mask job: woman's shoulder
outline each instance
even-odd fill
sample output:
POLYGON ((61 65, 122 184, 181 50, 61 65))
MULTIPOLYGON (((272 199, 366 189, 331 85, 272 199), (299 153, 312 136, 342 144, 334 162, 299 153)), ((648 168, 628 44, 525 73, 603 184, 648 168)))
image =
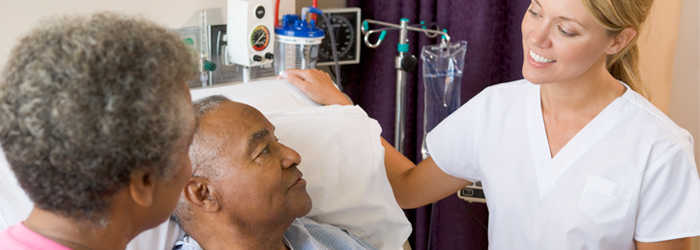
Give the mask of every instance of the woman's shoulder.
POLYGON ((673 144, 693 144, 693 139, 690 133, 682 127, 678 126, 675 122, 648 100, 641 95, 634 91, 629 90, 621 97, 627 100, 634 108, 631 119, 634 119, 637 129, 643 130, 645 135, 653 137, 657 140, 667 141, 673 144))
POLYGON ((663 112, 641 95, 629 89, 621 98, 628 101, 628 108, 632 110, 627 117, 624 125, 626 130, 630 130, 640 135, 639 141, 645 141, 644 145, 648 145, 651 155, 662 156, 669 152, 679 150, 685 150, 692 154, 693 138, 689 132, 677 124, 663 112))
POLYGON ((484 91, 503 91, 507 92, 521 90, 526 89, 537 88, 537 85, 531 83, 525 79, 518 79, 520 80, 515 80, 513 81, 500 83, 492 85, 484 89, 484 91))
POLYGON ((513 81, 495 84, 487 87, 480 92, 474 99, 481 99, 485 101, 487 100, 500 102, 504 101, 511 102, 519 98, 523 98, 527 96, 527 94, 532 92, 533 90, 537 90, 539 87, 535 85, 524 79, 523 79, 513 81))

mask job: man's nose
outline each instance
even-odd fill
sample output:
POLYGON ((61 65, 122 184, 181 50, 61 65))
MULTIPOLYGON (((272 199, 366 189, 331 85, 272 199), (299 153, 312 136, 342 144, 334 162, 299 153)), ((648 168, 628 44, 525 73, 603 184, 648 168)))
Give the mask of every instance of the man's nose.
POLYGON ((301 156, 294 150, 290 148, 283 144, 281 144, 283 156, 282 162, 282 166, 284 169, 289 168, 293 166, 299 165, 301 161, 301 156))

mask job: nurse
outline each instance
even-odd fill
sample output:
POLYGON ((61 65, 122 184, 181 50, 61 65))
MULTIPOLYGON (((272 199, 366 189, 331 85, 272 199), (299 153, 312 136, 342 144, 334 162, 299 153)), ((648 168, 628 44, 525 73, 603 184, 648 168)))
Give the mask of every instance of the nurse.
MULTIPOLYGON (((525 79, 489 87, 469 101, 427 135, 427 144, 431 156, 416 166, 385 142, 387 172, 398 202, 403 208, 414 208, 442 199, 472 182, 482 181, 489 211, 489 245, 494 249, 689 249, 690 237, 700 235, 700 181, 694 160, 692 137, 639 94, 643 89, 639 79, 637 37, 652 4, 651 0, 610 1, 590 0, 533 0, 522 21, 523 52, 525 56, 522 72, 525 79)), ((287 80, 303 89, 329 85, 324 76, 311 71, 289 71, 287 80)), ((318 98, 322 104, 344 103, 343 98, 323 99, 318 98)), ((319 87, 319 91, 332 89, 319 87)))

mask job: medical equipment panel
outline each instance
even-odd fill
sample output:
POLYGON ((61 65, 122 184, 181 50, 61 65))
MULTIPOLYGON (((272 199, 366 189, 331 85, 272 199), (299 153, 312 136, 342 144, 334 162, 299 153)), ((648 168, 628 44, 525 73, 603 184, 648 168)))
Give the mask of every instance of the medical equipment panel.
MULTIPOLYGON (((331 19, 330 21, 333 28, 339 60, 339 64, 356 64, 360 62, 360 26, 361 12, 360 8, 352 7, 353 8, 324 9, 323 13, 331 19)), ((333 54, 330 39, 324 39, 321 44, 319 51, 319 57, 317 65, 321 66, 332 65, 334 64, 333 54)), ((323 30, 327 29, 325 22, 317 22, 317 26, 323 30)))
MULTIPOLYGON (((246 66, 236 64, 228 65, 224 62, 227 56, 226 51, 228 46, 227 25, 209 25, 210 43, 207 45, 210 47, 211 55, 211 61, 220 67, 211 72, 211 85, 215 84, 236 82, 243 81, 243 74, 246 66)), ((250 79, 254 79, 268 77, 272 77, 276 76, 274 69, 271 65, 263 65, 255 67, 250 67, 249 69, 250 79)))
POLYGON ((249 67, 254 66, 259 66, 265 64, 271 64, 274 58, 273 49, 274 51, 275 38, 273 35, 273 26, 276 20, 273 14, 272 0, 228 0, 228 14, 227 29, 230 34, 236 34, 238 35, 228 37, 228 53, 227 62, 249 67))

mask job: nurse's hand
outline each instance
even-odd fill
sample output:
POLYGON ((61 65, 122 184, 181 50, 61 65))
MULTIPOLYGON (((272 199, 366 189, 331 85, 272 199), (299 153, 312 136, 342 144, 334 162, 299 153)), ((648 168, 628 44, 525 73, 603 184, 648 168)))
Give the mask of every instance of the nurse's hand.
POLYGON ((277 79, 285 79, 298 88, 312 100, 317 103, 324 105, 331 105, 335 104, 342 105, 352 105, 352 103, 347 96, 340 91, 334 84, 328 74, 316 69, 304 70, 290 69, 280 73, 277 79))

